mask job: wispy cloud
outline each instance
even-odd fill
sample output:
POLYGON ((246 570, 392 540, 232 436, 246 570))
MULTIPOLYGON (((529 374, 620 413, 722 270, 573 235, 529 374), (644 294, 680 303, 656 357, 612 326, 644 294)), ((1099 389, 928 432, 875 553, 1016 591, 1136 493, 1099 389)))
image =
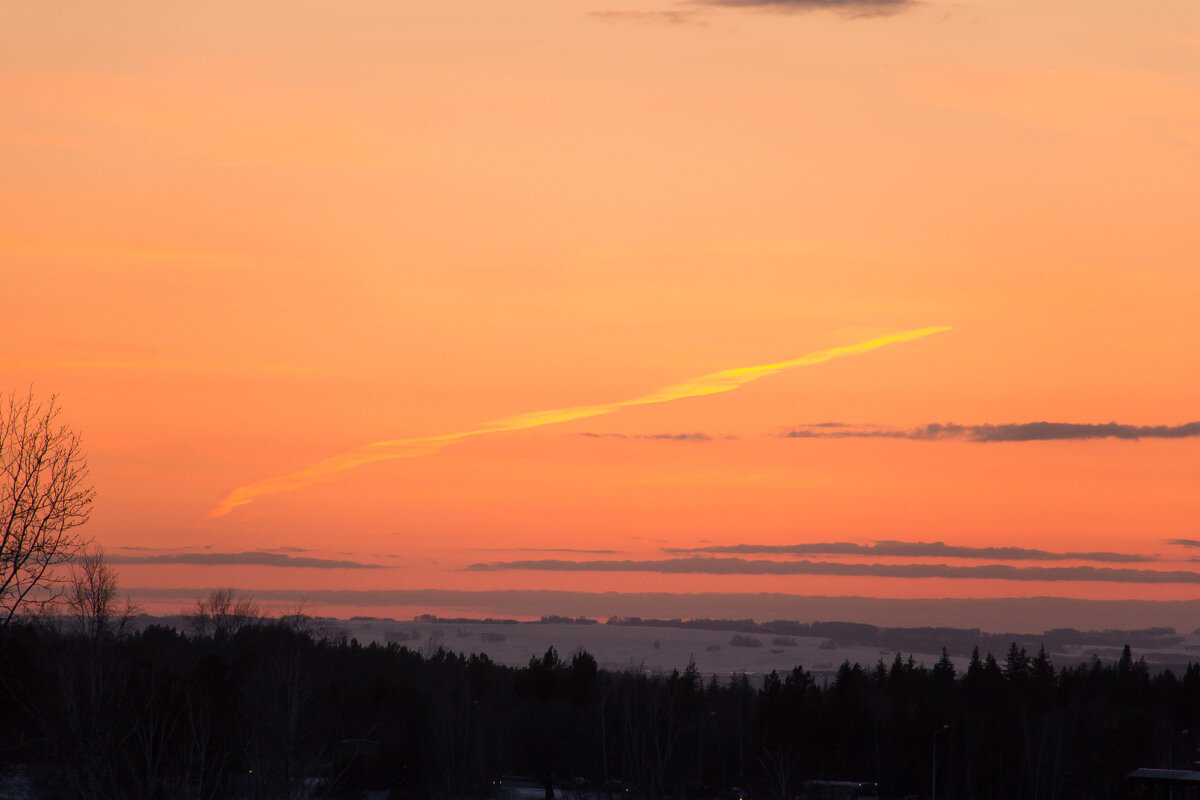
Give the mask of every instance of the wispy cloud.
POLYGON ((100 241, 66 241, 55 239, 23 239, 2 238, 0 242, 0 249, 17 249, 29 251, 44 251, 68 253, 75 256, 118 257, 126 259, 179 260, 206 260, 219 259, 226 260, 238 257, 240 253, 217 251, 201 248, 178 247, 164 243, 100 241))
POLYGON ((672 9, 666 10, 639 11, 635 10, 607 10, 591 11, 588 15, 593 18, 606 21, 613 21, 668 24, 675 25, 692 23, 704 24, 697 9, 672 9))
POLYGON ((881 540, 868 544, 849 542, 825 542, 778 545, 747 544, 715 545, 691 548, 663 548, 664 552, 675 554, 700 553, 723 554, 822 555, 850 555, 908 557, 934 557, 1012 561, 1032 560, 1043 561, 1081 560, 1114 563, 1154 562, 1155 558, 1143 555, 1100 551, 1058 552, 1010 546, 995 546, 979 547, 952 545, 941 542, 908 542, 893 540, 881 540))
POLYGON ((1157 439, 1176 439, 1200 437, 1200 420, 1176 425, 1133 425, 1114 422, 1104 423, 1073 423, 1038 421, 1025 423, 961 425, 953 423, 932 423, 911 428, 899 428, 828 423, 799 426, 777 434, 782 438, 810 439, 819 438, 882 438, 924 441, 957 440, 986 443, 993 442, 1012 442, 1097 439, 1111 438, 1124 440, 1157 439))
POLYGON ((16 369, 90 370, 101 371, 209 373, 303 375, 311 372, 310 368, 282 364, 212 361, 192 361, 172 359, 138 358, 93 358, 89 359, 44 357, 11 357, 0 354, 0 367, 16 369))
MULTIPOLYGON (((191 552, 198 548, 194 547, 155 547, 118 545, 110 548, 113 550, 120 550, 134 552, 151 552, 158 553, 181 552, 191 552)), ((212 550, 212 545, 203 545, 199 549, 212 550)))
POLYGON ((223 565, 245 565, 277 567, 328 569, 386 569, 386 565, 345 560, 290 556, 279 552, 250 551, 232 553, 166 553, 151 555, 129 555, 113 554, 105 557, 110 563, 131 565, 146 564, 181 564, 210 566, 223 565))
POLYGON ((755 380, 792 368, 813 365, 843 357, 865 353, 890 344, 911 341, 950 329, 942 326, 907 331, 851 345, 813 352, 786 361, 722 370, 668 386, 638 397, 604 404, 578 406, 534 412, 496 420, 473 429, 434 436, 373 442, 334 456, 298 471, 262 480, 233 490, 226 495, 210 513, 209 517, 219 517, 265 494, 287 491, 330 480, 339 473, 369 463, 427 455, 468 438, 480 435, 527 429, 608 414, 629 407, 652 404, 731 391, 755 380))
POLYGON ((555 552, 585 554, 614 554, 621 551, 609 549, 591 549, 569 548, 548 548, 526 547, 511 548, 512 551, 519 552, 555 552))
POLYGON ((665 433, 635 436, 635 438, 640 439, 670 441, 690 441, 697 442, 714 440, 711 435, 701 432, 693 432, 691 433, 665 433))
POLYGON ((516 570, 584 572, 647 572, 669 574, 779 575, 823 575, 853 577, 984 579, 1057 582, 1066 581, 1134 583, 1200 583, 1200 572, 1185 571, 1081 566, 1064 567, 1016 566, 1001 564, 962 566, 942 564, 852 564, 823 561, 782 561, 729 558, 694 557, 659 560, 534 560, 472 564, 468 569, 478 571, 499 571, 516 570))
MULTIPOLYGON (((640 440, 677 441, 708 442, 718 438, 702 432, 678 433, 638 434, 633 435, 617 433, 603 433, 583 432, 578 435, 589 438, 608 438, 640 440)), ((722 439, 737 438, 730 436, 721 436, 722 439)))
POLYGON ((1174 539, 1170 539, 1164 540, 1164 543, 1170 545, 1192 548, 1200 548, 1200 540, 1192 539, 1185 539, 1178 538, 1174 539))
POLYGON ((795 12, 817 10, 835 10, 852 17, 879 16, 893 14, 915 4, 914 0, 699 0, 702 5, 747 8, 758 8, 778 11, 795 12))
POLYGON ((848 18, 878 17, 894 14, 916 4, 917 0, 693 0, 689 3, 680 3, 685 7, 659 10, 600 10, 588 12, 588 16, 601 21, 675 25, 692 24, 707 24, 705 13, 717 8, 747 8, 781 12, 803 12, 821 10, 835 11, 848 18))

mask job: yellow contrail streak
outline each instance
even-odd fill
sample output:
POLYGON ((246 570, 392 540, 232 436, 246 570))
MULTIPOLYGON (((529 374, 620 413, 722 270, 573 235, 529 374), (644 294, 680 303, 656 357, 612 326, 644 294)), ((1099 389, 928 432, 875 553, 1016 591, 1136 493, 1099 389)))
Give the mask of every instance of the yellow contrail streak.
POLYGON ((728 369, 684 381, 635 398, 604 404, 580 406, 528 413, 496 420, 467 431, 426 437, 380 441, 367 444, 320 461, 302 470, 266 479, 232 490, 209 514, 210 518, 222 516, 262 495, 296 489, 318 482, 329 480, 337 473, 372 462, 426 455, 469 437, 485 434, 525 429, 607 414, 624 408, 730 391, 752 381, 794 367, 813 365, 841 357, 867 352, 889 344, 914 340, 950 329, 943 325, 904 332, 851 345, 812 352, 790 360, 769 364, 728 369))

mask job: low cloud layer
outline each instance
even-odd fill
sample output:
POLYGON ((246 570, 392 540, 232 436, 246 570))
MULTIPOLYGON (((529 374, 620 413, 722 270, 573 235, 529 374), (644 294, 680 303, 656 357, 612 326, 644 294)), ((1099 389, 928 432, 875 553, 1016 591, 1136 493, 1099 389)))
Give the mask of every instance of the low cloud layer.
POLYGON ((963 425, 952 423, 933 423, 908 429, 829 423, 799 426, 779 434, 781 438, 809 439, 822 438, 883 438, 925 441, 954 440, 977 442, 1012 442, 1099 439, 1111 438, 1125 440, 1156 439, 1176 439, 1200 437, 1200 420, 1176 425, 1135 425, 1116 423, 1073 423, 1038 421, 1025 423, 963 425))
POLYGON ((1171 583, 1200 584, 1200 572, 1185 571, 1081 566, 1062 567, 1016 566, 1001 564, 962 566, 943 564, 852 564, 823 561, 779 561, 736 558, 691 557, 659 560, 599 560, 575 561, 551 559, 480 563, 471 565, 469 569, 479 571, 529 570, 534 571, 637 572, 672 574, 773 575, 822 575, 852 577, 991 579, 1015 581, 1070 581, 1148 584, 1171 583))
POLYGON ((1164 543, 1170 545, 1192 548, 1200 548, 1200 540, 1190 539, 1169 539, 1164 541, 1164 543))
POLYGON ((1028 560, 1047 561, 1080 560, 1115 563, 1132 563, 1154 561, 1152 557, 1140 555, 1099 551, 1075 552, 1058 552, 1009 546, 995 547, 977 547, 950 545, 943 542, 908 542, 892 540, 882 540, 867 544, 844 542, 807 543, 784 545, 741 544, 731 545, 714 545, 692 548, 663 548, 664 552, 676 554, 697 553, 728 554, 819 555, 864 555, 902 557, 935 557, 1016 561, 1028 560))
MULTIPOLYGON (((1133 628, 1168 625, 1191 631, 1200 612, 1200 600, 1151 601, 1143 600, 1089 600, 1064 597, 1017 597, 986 599, 946 598, 923 599, 820 596, 764 592, 747 593, 583 592, 536 590, 461 590, 439 589, 334 590, 297 588, 266 590, 242 586, 237 593, 265 602, 341 609, 346 616, 367 609, 395 609, 390 613, 408 617, 434 609, 458 615, 539 617, 548 614, 606 619, 610 616, 733 618, 854 621, 882 625, 943 625, 997 632, 1069 627, 1088 629, 1133 628)), ((193 608, 196 600, 208 596, 215 587, 145 588, 134 587, 127 590, 137 600, 177 604, 181 608, 193 608)))
POLYGON ((106 556, 106 561, 115 564, 137 565, 142 564, 181 564, 206 566, 227 565, 247 565, 273 567, 331 569, 386 569, 385 565, 344 560, 292 556, 277 552, 251 551, 236 553, 166 553, 151 555, 128 555, 114 554, 106 556))

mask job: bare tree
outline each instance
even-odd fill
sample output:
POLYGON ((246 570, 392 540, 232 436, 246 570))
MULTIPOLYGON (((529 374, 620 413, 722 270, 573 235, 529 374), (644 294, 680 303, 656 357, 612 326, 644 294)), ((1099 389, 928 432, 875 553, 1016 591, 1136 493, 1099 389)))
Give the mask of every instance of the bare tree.
POLYGON ((258 622, 262 616, 259 604, 249 597, 239 597, 233 588, 213 590, 208 597, 197 601, 196 610, 186 617, 197 635, 205 636, 210 634, 232 636, 243 627, 258 622))
POLYGON ((21 609, 39 609, 61 598, 68 580, 57 570, 80 553, 88 541, 76 530, 87 521, 95 494, 78 434, 58 421, 60 411, 54 396, 45 404, 35 404, 31 392, 23 397, 14 392, 0 399, 0 627, 7 625, 21 609))
POLYGON ((758 759, 774 791, 774 795, 784 800, 793 796, 794 792, 792 785, 794 777, 797 759, 793 742, 784 742, 777 747, 764 749, 758 759))
POLYGON ((118 606, 118 589, 117 572, 105 562, 103 549, 97 546, 85 551, 73 564, 67 596, 67 604, 74 615, 82 633, 90 639, 99 639, 109 634, 120 634, 137 613, 137 608, 127 596, 122 606, 118 606))

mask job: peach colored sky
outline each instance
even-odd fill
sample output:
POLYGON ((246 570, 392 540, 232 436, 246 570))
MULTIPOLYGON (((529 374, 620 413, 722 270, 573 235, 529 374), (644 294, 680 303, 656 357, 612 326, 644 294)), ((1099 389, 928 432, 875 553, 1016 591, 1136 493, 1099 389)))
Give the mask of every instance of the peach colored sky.
POLYGON ((872 2, 827 9, 799 0, 739 4, 508 0, 496 2, 9 4, 0 54, 0 370, 4 386, 58 394, 67 420, 84 435, 99 497, 89 530, 117 561, 251 552, 385 565, 368 569, 121 562, 121 583, 132 588, 649 590, 937 597, 1200 598, 1200 582, 1039 580, 504 569, 467 569, 471 564, 545 559, 661 561, 666 547, 891 540, 1133 554, 1155 559, 1139 563, 823 555, 798 557, 836 563, 1119 567, 1200 572, 1200 549, 1167 541, 1200 538, 1200 437, 987 442, 899 437, 920 425, 1055 422, 1177 426, 1200 418, 1200 224, 1200 7, 1194 2, 872 2), (781 372, 725 393, 623 408, 603 416, 474 437, 423 457, 369 464, 294 490, 261 496, 217 519, 207 515, 229 492, 374 442, 451 434, 514 415, 633 399, 692 378, 935 325, 953 330, 848 358, 781 372), (892 430, 893 437, 781 438, 778 433, 828 421, 892 430))

